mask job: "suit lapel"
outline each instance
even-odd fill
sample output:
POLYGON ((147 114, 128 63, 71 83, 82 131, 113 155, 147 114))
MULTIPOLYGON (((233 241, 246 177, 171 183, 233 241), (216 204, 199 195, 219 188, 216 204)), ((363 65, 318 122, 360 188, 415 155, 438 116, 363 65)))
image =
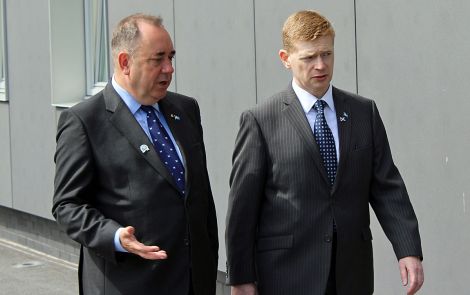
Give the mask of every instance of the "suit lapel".
POLYGON ((109 82, 104 91, 104 97, 107 111, 112 113, 110 117, 110 121, 130 143, 137 153, 147 160, 148 163, 161 175, 177 189, 177 187, 167 169, 161 161, 149 139, 126 105, 114 89, 109 82), (148 151, 142 150, 140 149, 145 146, 149 147, 148 151))
POLYGON ((305 145, 309 151, 309 153, 323 178, 325 182, 329 183, 328 177, 322 161, 318 146, 316 142, 311 128, 304 111, 291 85, 290 84, 288 88, 285 92, 284 99, 284 103, 286 106, 283 112, 291 123, 295 128, 303 140, 305 145))
POLYGON ((339 181, 342 175, 345 168, 345 164, 349 155, 348 151, 349 151, 350 142, 351 134, 351 127, 352 125, 350 121, 351 119, 350 107, 347 100, 347 96, 336 88, 333 86, 333 96, 336 112, 337 123, 338 129, 338 133, 340 145, 340 159, 335 180, 332 193, 337 189, 339 181))

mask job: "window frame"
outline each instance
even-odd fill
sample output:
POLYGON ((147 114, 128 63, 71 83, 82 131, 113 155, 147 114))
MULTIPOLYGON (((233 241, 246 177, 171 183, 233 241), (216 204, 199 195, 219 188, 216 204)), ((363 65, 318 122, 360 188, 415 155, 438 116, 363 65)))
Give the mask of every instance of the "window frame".
POLYGON ((110 66, 109 57, 110 51, 109 47, 108 26, 108 0, 84 0, 85 40, 85 61, 86 65, 85 69, 86 81, 86 97, 94 95, 103 89, 106 85, 110 76, 110 66), (101 11, 98 12, 101 18, 99 28, 101 29, 98 36, 97 36, 98 32, 92 32, 93 10, 93 1, 100 1, 99 6, 101 6, 101 11), (107 77, 107 81, 99 81, 97 77, 97 66, 96 61, 104 63, 104 70, 107 77), (99 42, 104 48, 99 46, 91 47, 96 43, 91 39, 95 37, 99 37, 99 42), (99 51, 105 49, 102 59, 96 57, 101 55, 99 51))
POLYGON ((7 36, 6 25, 6 17, 5 4, 5 0, 0 0, 0 18, 1 16, 0 23, 0 35, 1 41, 0 48, 3 52, 0 52, 1 64, 2 69, 0 69, 0 101, 8 101, 7 83, 8 69, 7 51, 7 47, 6 40, 7 42, 6 34, 7 36))

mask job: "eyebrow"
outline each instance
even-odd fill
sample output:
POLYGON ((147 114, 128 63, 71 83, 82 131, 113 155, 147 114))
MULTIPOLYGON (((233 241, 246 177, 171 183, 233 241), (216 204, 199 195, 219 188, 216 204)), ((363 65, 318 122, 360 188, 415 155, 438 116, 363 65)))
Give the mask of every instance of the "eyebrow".
POLYGON ((313 51, 306 52, 300 57, 306 57, 318 55, 324 53, 333 52, 333 50, 329 49, 323 49, 325 50, 321 49, 323 50, 313 51))
MULTIPOLYGON (((159 52, 153 55, 156 56, 160 57, 161 56, 165 56, 166 54, 166 52, 163 51, 159 52)), ((170 53, 170 55, 175 55, 176 53, 175 49, 174 51, 173 49, 170 53)))

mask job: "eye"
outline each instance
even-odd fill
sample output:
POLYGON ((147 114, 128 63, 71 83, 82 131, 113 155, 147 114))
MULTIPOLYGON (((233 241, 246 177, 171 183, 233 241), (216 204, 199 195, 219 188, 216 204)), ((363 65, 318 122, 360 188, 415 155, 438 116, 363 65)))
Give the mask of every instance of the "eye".
POLYGON ((163 58, 159 58, 161 57, 157 58, 149 58, 148 61, 151 65, 158 65, 162 62, 163 58))
POLYGON ((306 56, 299 58, 302 60, 311 60, 315 57, 312 55, 308 56, 306 56))

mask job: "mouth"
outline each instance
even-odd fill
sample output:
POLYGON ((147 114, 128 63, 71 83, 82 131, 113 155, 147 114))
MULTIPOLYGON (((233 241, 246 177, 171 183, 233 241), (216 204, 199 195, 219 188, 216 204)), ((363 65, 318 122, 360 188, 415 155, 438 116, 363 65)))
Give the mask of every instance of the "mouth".
POLYGON ((161 80, 163 81, 159 81, 158 84, 159 86, 164 87, 168 87, 170 83, 170 81, 166 80, 161 80))
POLYGON ((320 81, 322 81, 326 79, 327 77, 326 73, 325 75, 319 75, 313 76, 313 79, 320 81))

